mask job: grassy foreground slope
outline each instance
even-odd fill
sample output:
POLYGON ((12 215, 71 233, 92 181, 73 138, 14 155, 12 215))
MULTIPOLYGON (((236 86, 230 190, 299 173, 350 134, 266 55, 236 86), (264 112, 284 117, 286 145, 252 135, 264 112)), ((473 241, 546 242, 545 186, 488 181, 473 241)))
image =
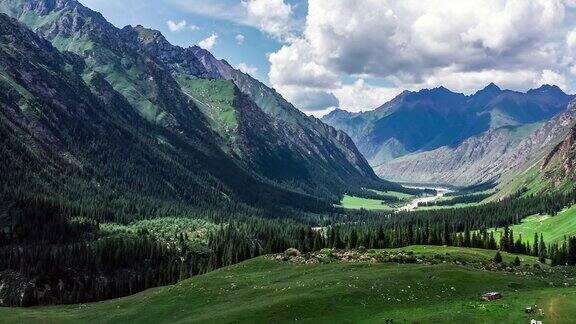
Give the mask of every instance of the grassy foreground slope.
MULTIPOLYGON (((31 322, 66 323, 84 322, 105 323, 136 323, 239 322, 284 322, 293 321, 316 322, 383 322, 391 318, 396 322, 442 323, 447 322, 485 323, 489 322, 516 323, 527 322, 534 317, 549 323, 567 323, 576 316, 576 288, 552 288, 548 279, 535 276, 520 276, 512 273, 480 270, 448 262, 436 264, 358 263, 292 264, 261 257, 187 280, 173 286, 152 289, 126 298, 91 304, 24 309, 0 308, 0 322, 13 323, 31 322), (501 291, 505 297, 501 301, 485 302, 479 299, 480 294, 493 290, 501 291), (524 307, 535 304, 544 310, 544 315, 524 315, 524 307)), ((418 246, 403 249, 419 254, 446 254, 472 262, 475 258, 484 259, 492 256, 494 252, 472 249, 418 246)), ((533 258, 525 257, 524 263, 533 263, 533 258)), ((513 259, 512 255, 504 254, 505 261, 513 259)))

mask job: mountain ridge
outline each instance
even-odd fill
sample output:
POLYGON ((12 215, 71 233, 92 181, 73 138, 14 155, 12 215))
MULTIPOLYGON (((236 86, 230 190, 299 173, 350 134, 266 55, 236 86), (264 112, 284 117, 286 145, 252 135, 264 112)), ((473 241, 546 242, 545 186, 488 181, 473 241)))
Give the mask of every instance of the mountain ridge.
MULTIPOLYGON (((262 204, 271 194, 288 203, 287 196, 294 195, 310 202, 316 198, 337 201, 339 195, 346 191, 360 190, 363 185, 400 188, 400 186, 379 180, 346 134, 299 113, 285 115, 296 118, 297 123, 266 112, 244 91, 235 84, 231 87, 224 84, 211 84, 205 80, 224 79, 225 74, 209 71, 193 52, 200 48, 181 49, 159 41, 163 54, 176 51, 172 58, 179 58, 178 51, 186 52, 188 75, 196 80, 198 91, 208 90, 211 107, 220 108, 214 116, 204 110, 187 94, 182 91, 182 84, 175 77, 167 56, 149 54, 151 47, 144 47, 143 41, 165 39, 162 35, 140 27, 141 32, 150 33, 149 37, 135 40, 133 27, 118 29, 109 23, 99 14, 72 0, 5 0, 0 3, 0 10, 22 20, 39 35, 47 37, 63 56, 72 58, 80 65, 75 71, 83 81, 90 84, 91 91, 106 101, 101 110, 115 108, 114 114, 128 114, 130 120, 117 119, 117 123, 142 123, 142 117, 156 129, 154 143, 147 139, 147 145, 172 150, 168 155, 173 159, 185 158, 181 145, 196 147, 201 156, 211 156, 227 162, 230 166, 219 170, 216 165, 203 167, 208 174, 200 176, 221 179, 208 186, 222 189, 225 196, 243 197, 244 202, 262 204), (232 90, 224 97, 214 97, 215 86, 232 90), (233 178, 252 179, 254 186, 244 186, 241 181, 234 184, 233 178), (260 197, 253 195, 260 190, 269 191, 260 197), (213 121, 221 117, 220 124, 213 121)), ((246 75, 238 75, 247 80, 244 84, 261 86, 260 92, 274 92, 246 75)), ((128 124, 127 128, 144 138, 148 137, 128 124)), ((177 186, 169 182, 162 185, 174 190, 177 186)), ((293 106, 286 104, 288 112, 295 112, 293 106)), ((203 52, 204 57, 214 57, 208 52, 203 52)), ((218 60, 222 64, 231 69, 227 63, 218 60)), ((241 73, 232 69, 230 73, 241 73)))
POLYGON ((495 161, 504 162, 497 153, 509 152, 541 124, 562 112, 574 97, 563 92, 556 86, 545 85, 525 92, 503 90, 492 82, 472 95, 458 94, 443 87, 403 93, 373 111, 352 113, 336 110, 323 117, 323 121, 349 133, 360 150, 364 154, 379 176, 395 181, 406 182, 437 183, 468 186, 483 181, 493 181, 501 172, 495 161))

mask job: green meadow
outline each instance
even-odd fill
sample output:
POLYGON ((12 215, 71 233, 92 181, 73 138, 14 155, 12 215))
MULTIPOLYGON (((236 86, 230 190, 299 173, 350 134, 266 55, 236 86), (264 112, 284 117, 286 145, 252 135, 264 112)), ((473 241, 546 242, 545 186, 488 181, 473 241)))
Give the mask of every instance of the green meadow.
MULTIPOLYGON (((523 240, 528 241, 532 244, 534 233, 542 234, 545 241, 549 243, 562 242, 565 236, 572 236, 576 235, 576 205, 575 205, 553 216, 547 215, 536 215, 525 218, 521 223, 510 227, 513 231, 515 238, 519 235, 522 235, 523 240)), ((491 229, 501 234, 502 229, 491 229)))
MULTIPOLYGON (((357 323, 381 323, 391 319, 396 323, 413 322, 426 323, 527 323, 533 318, 549 323, 570 323, 576 316, 576 291, 572 278, 568 287, 541 276, 526 276, 506 271, 488 271, 472 267, 473 262, 485 262, 493 257, 495 251, 446 247, 415 246, 386 252, 409 251, 418 256, 441 255, 450 259, 436 264, 414 264, 351 262, 340 262, 313 264, 296 264, 260 257, 183 281, 175 285, 151 289, 129 297, 89 304, 27 308, 0 308, 0 323, 126 323, 131 322, 154 323, 280 323, 287 322, 326 323, 342 322, 357 323), (481 293, 498 290, 504 296, 500 300, 489 302, 480 300, 481 293), (529 316, 523 312, 528 305, 536 305, 543 311, 529 316), (462 263, 450 262, 451 258, 462 263)), ((537 262, 533 257, 521 256, 527 269, 537 262)), ((504 253, 504 261, 509 262, 516 256, 504 253)))

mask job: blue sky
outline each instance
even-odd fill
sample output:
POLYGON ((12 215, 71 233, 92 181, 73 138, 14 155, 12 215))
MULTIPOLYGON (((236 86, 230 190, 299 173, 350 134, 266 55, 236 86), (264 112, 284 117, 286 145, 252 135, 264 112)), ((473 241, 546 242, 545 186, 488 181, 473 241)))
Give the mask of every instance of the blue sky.
POLYGON ((404 90, 414 90, 444 86, 452 90, 470 94, 493 82, 502 88, 523 91, 545 84, 555 84, 568 93, 576 93, 576 1, 570 0, 353 0, 79 0, 84 4, 100 12, 117 27, 140 24, 159 30, 174 44, 185 46, 197 44, 208 49, 218 58, 226 59, 230 64, 247 72, 276 89, 299 109, 320 116, 336 107, 354 111, 375 109, 404 90))

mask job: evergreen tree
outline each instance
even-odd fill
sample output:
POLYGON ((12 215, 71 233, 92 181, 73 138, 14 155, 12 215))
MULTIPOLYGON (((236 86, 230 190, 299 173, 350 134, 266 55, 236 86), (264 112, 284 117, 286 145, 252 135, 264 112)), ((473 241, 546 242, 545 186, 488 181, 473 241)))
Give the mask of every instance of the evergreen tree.
POLYGON ((496 263, 502 263, 502 257, 500 253, 500 251, 497 251, 495 256, 493 260, 496 263))
POLYGON ((520 266, 521 264, 521 262, 518 256, 516 256, 513 263, 514 266, 520 266))
POLYGON ((543 239, 543 235, 541 234, 540 233, 539 251, 539 262, 543 263, 547 263, 546 262, 547 255, 546 246, 543 239))

